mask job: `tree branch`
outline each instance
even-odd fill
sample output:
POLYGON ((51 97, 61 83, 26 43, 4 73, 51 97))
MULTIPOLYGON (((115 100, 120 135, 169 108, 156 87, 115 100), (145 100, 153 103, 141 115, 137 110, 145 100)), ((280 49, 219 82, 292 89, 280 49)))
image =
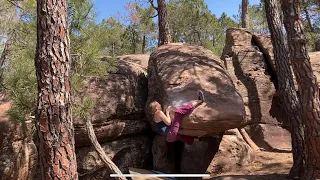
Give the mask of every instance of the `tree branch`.
MULTIPOLYGON (((88 118, 87 117, 86 123, 86 127, 88 134, 89 138, 91 142, 98 154, 100 158, 108 169, 109 172, 111 173, 118 174, 122 174, 120 170, 118 168, 106 154, 103 149, 99 143, 97 139, 94 131, 93 126, 90 119, 88 118)), ((120 180, 128 180, 124 177, 115 177, 115 179, 120 180)))
POLYGON ((28 12, 26 10, 17 4, 15 4, 17 3, 11 0, 6 0, 14 6, 22 10, 28 12))
POLYGON ((244 128, 238 128, 238 130, 242 136, 243 138, 250 147, 252 148, 253 152, 261 151, 260 150, 260 148, 255 144, 247 133, 244 128))
POLYGON ((150 18, 154 18, 158 16, 158 13, 152 16, 147 16, 150 18))
POLYGON ((158 7, 155 6, 153 2, 153 0, 148 0, 151 5, 154 9, 158 11, 158 7))

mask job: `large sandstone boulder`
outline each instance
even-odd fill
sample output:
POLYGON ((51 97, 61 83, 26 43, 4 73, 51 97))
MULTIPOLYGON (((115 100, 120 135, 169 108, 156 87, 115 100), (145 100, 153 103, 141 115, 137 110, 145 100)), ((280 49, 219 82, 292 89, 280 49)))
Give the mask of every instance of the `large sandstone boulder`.
POLYGON ((275 92, 275 88, 270 76, 267 70, 267 65, 265 61, 263 53, 259 49, 259 48, 252 44, 252 34, 248 31, 241 29, 234 29, 232 28, 227 30, 226 35, 226 42, 222 57, 225 62, 228 71, 234 83, 236 88, 242 96, 245 105, 247 121, 252 122, 264 122, 277 124, 277 120, 269 115, 269 111, 271 107, 272 101, 273 96, 275 92))
MULTIPOLYGON (((100 143, 115 139, 122 136, 128 136, 134 134, 146 132, 150 130, 149 125, 145 119, 144 108, 147 97, 147 80, 144 69, 140 65, 130 61, 131 60, 127 55, 126 60, 118 60, 116 67, 117 70, 108 74, 107 78, 89 78, 85 83, 84 91, 76 100, 81 99, 81 96, 89 96, 95 103, 91 118, 96 135, 100 143)), ((88 138, 85 126, 85 121, 79 117, 74 117, 75 136, 76 146, 86 146, 91 144, 88 138)))
POLYGON ((202 47, 179 43, 171 43, 173 44, 164 45, 158 48, 150 57, 148 69, 148 86, 149 92, 146 107, 146 112, 149 122, 152 122, 152 116, 149 104, 155 100, 161 103, 165 108, 170 105, 176 108, 187 102, 197 98, 196 92, 200 89, 203 91, 206 98, 206 102, 197 108, 188 116, 186 116, 179 131, 180 134, 195 136, 202 136, 212 134, 218 134, 233 128, 240 127, 246 123, 244 117, 245 113, 242 98, 236 90, 219 57, 217 57, 210 51, 202 47))
POLYGON ((226 65, 228 71, 234 83, 236 88, 243 98, 246 111, 246 119, 253 124, 249 126, 249 133, 253 139, 259 146, 268 150, 290 150, 291 144, 290 133, 285 129, 281 127, 281 123, 286 122, 281 118, 285 118, 285 116, 277 117, 269 113, 278 112, 283 112, 277 101, 274 98, 276 90, 277 80, 274 64, 272 45, 269 36, 255 35, 253 36, 250 32, 243 29, 238 29, 232 28, 227 30, 226 35, 226 42, 222 57, 226 65))
POLYGON ((35 174, 37 163, 37 150, 35 145, 32 139, 31 130, 31 124, 27 122, 25 126, 18 122, 13 122, 8 118, 7 112, 10 107, 10 101, 6 100, 4 97, 0 97, 0 180, 10 180, 14 179, 25 180, 32 180, 35 174))
MULTIPOLYGON (((102 147, 111 160, 116 164, 123 173, 128 173, 128 167, 143 168, 151 168, 152 161, 151 159, 151 155, 152 137, 142 136, 133 136, 135 137, 126 138, 112 141, 101 144, 102 147)), ((77 162, 79 177, 79 179, 93 179, 91 180, 100 179, 110 179, 110 173, 105 169, 107 169, 104 164, 100 159, 96 151, 93 147, 83 147, 76 149, 77 162)))

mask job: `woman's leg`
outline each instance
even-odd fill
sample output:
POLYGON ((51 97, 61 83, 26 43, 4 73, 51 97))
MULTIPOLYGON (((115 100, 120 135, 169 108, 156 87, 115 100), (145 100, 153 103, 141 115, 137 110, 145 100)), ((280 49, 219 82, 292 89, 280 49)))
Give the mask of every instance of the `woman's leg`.
POLYGON ((194 141, 195 138, 191 136, 189 136, 177 134, 177 139, 189 145, 191 145, 194 141))
POLYGON ((181 122, 184 115, 191 113, 194 108, 194 107, 193 103, 186 104, 188 105, 183 106, 176 110, 174 117, 174 119, 170 127, 170 129, 167 135, 167 141, 169 142, 173 142, 179 139, 177 135, 178 135, 178 131, 180 127, 181 122))
MULTIPOLYGON (((177 137, 180 126, 183 116, 192 112, 196 106, 197 106, 204 102, 204 98, 203 93, 202 91, 198 91, 198 98, 199 100, 190 101, 188 104, 183 106, 179 108, 175 111, 174 119, 170 127, 170 129, 167 135, 167 141, 169 142, 173 142, 179 139, 177 137)), ((193 138, 192 141, 193 143, 193 138)))

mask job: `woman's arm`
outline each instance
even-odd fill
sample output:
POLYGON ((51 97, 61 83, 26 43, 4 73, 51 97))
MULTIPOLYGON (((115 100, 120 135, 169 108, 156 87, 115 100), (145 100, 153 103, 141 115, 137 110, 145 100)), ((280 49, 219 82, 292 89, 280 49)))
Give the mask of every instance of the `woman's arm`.
POLYGON ((168 126, 172 125, 171 124, 171 119, 169 113, 169 109, 166 110, 166 115, 161 111, 159 111, 159 116, 162 121, 168 126))

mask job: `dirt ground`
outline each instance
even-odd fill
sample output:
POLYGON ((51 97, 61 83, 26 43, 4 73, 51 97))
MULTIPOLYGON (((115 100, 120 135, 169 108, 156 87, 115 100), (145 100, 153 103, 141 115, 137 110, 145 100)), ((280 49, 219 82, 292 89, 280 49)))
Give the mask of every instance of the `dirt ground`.
POLYGON ((254 160, 251 164, 241 168, 235 169, 227 173, 217 174, 212 174, 210 178, 205 178, 212 180, 281 180, 288 179, 288 174, 293 163, 292 158, 292 153, 288 153, 268 152, 263 151, 255 153, 254 160))

